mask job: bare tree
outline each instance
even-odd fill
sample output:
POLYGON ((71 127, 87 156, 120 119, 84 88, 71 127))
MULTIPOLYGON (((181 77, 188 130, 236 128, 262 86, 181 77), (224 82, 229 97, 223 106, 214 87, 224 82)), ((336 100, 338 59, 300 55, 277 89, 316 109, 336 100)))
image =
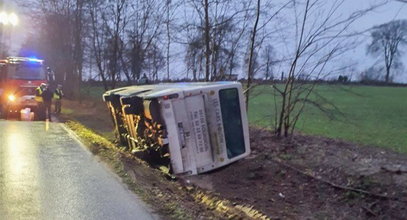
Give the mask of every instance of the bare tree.
POLYGON ((204 50, 204 46, 203 41, 201 37, 196 37, 192 39, 188 42, 188 44, 187 51, 185 55, 185 62, 187 66, 187 79, 189 71, 192 71, 192 79, 197 82, 198 78, 200 78, 202 68, 202 64, 205 55, 203 54, 204 50))
POLYGON ((211 41, 210 34, 211 29, 209 21, 209 2, 208 0, 204 0, 204 8, 205 14, 204 12, 205 22, 204 30, 205 48, 205 81, 209 81, 210 77, 210 54, 211 56, 210 41, 211 41))
POLYGON ((75 5, 74 12, 73 31, 72 35, 73 41, 73 55, 74 73, 71 75, 74 81, 73 85, 74 91, 75 96, 81 101, 81 93, 80 93, 83 74, 84 50, 84 20, 85 17, 84 12, 85 0, 76 0, 75 5))
MULTIPOLYGON (((239 39, 234 36, 236 33, 236 26, 232 22, 232 20, 228 20, 221 22, 213 28, 213 35, 211 45, 212 50, 211 63, 212 64, 211 77, 212 80, 221 80, 225 79, 227 70, 227 69, 231 67, 227 65, 231 60, 233 56, 235 56, 236 49, 233 44, 234 43, 239 40, 239 39), (231 42, 228 41, 231 40, 231 42)), ((225 18, 219 18, 223 20, 225 18)))
MULTIPOLYGON (((125 32, 127 24, 127 9, 129 6, 125 0, 116 1, 108 2, 102 15, 103 23, 108 24, 105 26, 109 37, 107 42, 107 50, 106 57, 108 61, 108 71, 111 81, 111 87, 114 88, 116 87, 116 82, 121 79, 121 66, 120 59, 123 55, 124 45, 123 39, 125 32)), ((127 76, 127 80, 130 80, 129 76, 127 76)))
POLYGON ((86 17, 84 13, 84 8, 87 3, 87 0, 68 0, 64 1, 50 0, 42 0, 38 1, 18 1, 23 6, 32 19, 31 23, 36 26, 36 43, 37 54, 40 54, 54 70, 56 74, 56 79, 58 83, 65 83, 66 95, 79 97, 80 83, 82 79, 83 59, 85 40, 85 23, 86 17))
POLYGON ((233 70, 237 65, 235 59, 241 56, 236 54, 240 49, 242 37, 248 32, 246 28, 250 18, 249 13, 251 3, 246 1, 237 1, 227 0, 223 1, 189 0, 185 6, 186 14, 185 20, 181 27, 186 36, 185 44, 187 45, 186 51, 190 51, 189 43, 194 42, 198 39, 201 39, 204 46, 202 49, 204 56, 204 81, 224 79, 227 72, 233 70), (194 13, 189 12, 192 7, 194 13))
POLYGON ((260 0, 258 0, 257 3, 257 7, 256 18, 253 29, 251 34, 250 49, 248 64, 247 84, 248 89, 246 92, 246 109, 248 109, 250 94, 250 88, 252 83, 252 79, 254 76, 253 60, 254 54, 255 44, 256 40, 257 28, 260 16, 260 0))
POLYGON ((353 12, 348 16, 338 16, 339 12, 344 2, 343 0, 337 0, 333 1, 328 5, 324 2, 317 0, 308 0, 303 4, 293 1, 291 7, 294 11, 296 16, 294 22, 295 32, 295 44, 293 56, 285 58, 289 63, 285 84, 281 87, 274 85, 272 86, 281 99, 281 104, 276 121, 276 134, 279 136, 288 136, 293 133, 297 123, 307 104, 315 107, 325 113, 330 117, 334 117, 333 112, 339 112, 335 106, 314 90, 317 84, 318 80, 324 78, 332 72, 327 67, 330 62, 334 62, 341 55, 352 48, 355 44, 354 38, 358 33, 349 32, 349 27, 357 20, 372 10, 382 5, 375 5, 366 9, 358 10, 353 12), (299 79, 304 77, 308 80, 304 81, 299 79))
POLYGON ((166 78, 170 80, 170 63, 171 49, 172 37, 172 33, 174 29, 172 25, 174 22, 174 17, 177 13, 181 2, 180 1, 166 0, 166 9, 165 7, 166 15, 165 23, 166 29, 166 36, 167 40, 166 49, 166 78))
POLYGON ((170 77, 170 49, 171 43, 170 26, 170 14, 171 4, 171 0, 167 0, 166 7, 166 23, 167 41, 167 49, 166 64, 167 70, 166 68, 167 74, 167 79, 171 78, 170 77))
POLYGON ((158 46, 154 44, 153 44, 146 53, 145 69, 149 71, 149 78, 154 81, 158 81, 158 72, 162 69, 163 69, 166 63, 165 61, 165 57, 163 56, 162 52, 158 46))
POLYGON ((267 45, 263 50, 261 56, 262 54, 262 61, 264 64, 263 71, 265 80, 272 80, 274 79, 273 70, 274 65, 278 62, 275 56, 275 50, 271 45, 267 45))
POLYGON ((360 74, 360 81, 364 83, 368 83, 373 82, 383 81, 383 73, 382 75, 384 68, 382 67, 372 66, 368 68, 360 74))
POLYGON ((90 3, 88 8, 91 20, 91 30, 90 36, 92 56, 93 56, 98 71, 98 75, 102 81, 105 90, 109 90, 107 71, 107 59, 105 59, 106 55, 105 54, 107 49, 106 48, 108 36, 107 29, 107 24, 103 22, 102 16, 102 12, 104 8, 103 4, 96 0, 92 0, 90 3))
POLYGON ((158 43, 158 40, 163 29, 162 25, 165 15, 164 11, 165 7, 158 1, 152 0, 138 1, 134 2, 122 0, 109 2, 92 0, 89 9, 90 18, 92 28, 90 41, 92 46, 91 47, 98 73, 104 83, 106 89, 110 87, 115 88, 117 81, 122 81, 122 76, 124 76, 127 84, 130 84, 139 79, 143 71, 150 71, 154 78, 158 78, 158 71, 162 69, 162 54, 158 43), (151 65, 157 65, 155 68, 151 65))
POLYGON ((391 70, 400 55, 400 47, 407 44, 407 20, 397 20, 384 24, 374 27, 371 33, 372 41, 369 45, 367 52, 375 56, 379 56, 384 58, 385 67, 386 73, 385 78, 385 82, 389 82, 391 77, 391 70))
POLYGON ((150 0, 148 1, 137 1, 131 5, 132 10, 130 23, 127 32, 127 42, 125 55, 126 59, 123 63, 125 68, 131 70, 131 75, 133 80, 137 80, 141 77, 142 73, 147 67, 146 63, 148 58, 147 55, 151 49, 157 51, 161 34, 163 33, 163 28, 162 24, 165 23, 166 15, 166 5, 161 4, 161 1, 150 0))

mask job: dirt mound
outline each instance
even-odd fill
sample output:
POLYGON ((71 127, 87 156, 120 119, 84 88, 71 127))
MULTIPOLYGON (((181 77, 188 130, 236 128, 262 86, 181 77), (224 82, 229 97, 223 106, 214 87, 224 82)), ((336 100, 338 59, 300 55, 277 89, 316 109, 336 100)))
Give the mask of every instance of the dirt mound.
POLYGON ((272 218, 319 219, 363 219, 367 218, 388 219, 407 219, 407 157, 384 149, 357 146, 353 144, 326 138, 305 136, 298 135, 289 140, 276 138, 270 131, 251 128, 251 145, 253 153, 247 158, 220 170, 203 175, 186 178, 198 186, 215 192, 228 199, 237 203, 250 205, 266 214, 272 218))

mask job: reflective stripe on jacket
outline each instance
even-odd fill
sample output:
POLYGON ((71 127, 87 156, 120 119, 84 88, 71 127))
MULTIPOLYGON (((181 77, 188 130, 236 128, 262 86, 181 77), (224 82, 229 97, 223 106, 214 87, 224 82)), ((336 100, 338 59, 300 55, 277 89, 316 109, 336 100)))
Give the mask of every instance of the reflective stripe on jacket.
POLYGON ((41 87, 37 87, 35 90, 36 94, 35 92, 35 101, 39 102, 43 102, 43 100, 42 96, 43 90, 41 87))
POLYGON ((64 95, 62 91, 62 90, 57 88, 54 93, 53 96, 53 98, 57 100, 61 100, 64 95))

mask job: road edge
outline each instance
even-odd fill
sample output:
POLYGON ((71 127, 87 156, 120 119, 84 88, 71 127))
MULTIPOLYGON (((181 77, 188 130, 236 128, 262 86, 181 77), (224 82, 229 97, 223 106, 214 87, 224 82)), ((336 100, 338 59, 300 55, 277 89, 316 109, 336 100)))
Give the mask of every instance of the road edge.
MULTIPOLYGON (((170 183, 161 172, 150 167, 143 161, 128 153, 123 151, 114 144, 77 121, 70 120, 64 123, 64 124, 74 135, 93 155, 97 156, 111 168, 113 172, 121 178, 122 182, 128 186, 129 190, 139 195, 141 199, 149 205, 153 206, 156 199, 161 199, 160 196, 152 200, 146 198, 146 195, 151 196, 155 196, 151 192, 146 194, 141 185, 137 181, 130 171, 125 169, 122 159, 128 159, 133 160, 139 165, 149 170, 160 178, 166 183, 170 183), (110 151, 107 154, 100 151, 110 151)), ((252 206, 237 204, 223 198, 199 187, 182 181, 171 181, 171 184, 175 184, 179 190, 188 195, 199 205, 203 206, 207 211, 215 213, 211 218, 220 219, 257 219, 268 220, 270 218, 257 210, 252 206)), ((168 204, 164 214, 169 214, 170 219, 193 219, 197 216, 191 216, 188 210, 182 210, 182 208, 173 204, 168 204)), ((161 195, 166 193, 158 189, 157 195, 161 195)))

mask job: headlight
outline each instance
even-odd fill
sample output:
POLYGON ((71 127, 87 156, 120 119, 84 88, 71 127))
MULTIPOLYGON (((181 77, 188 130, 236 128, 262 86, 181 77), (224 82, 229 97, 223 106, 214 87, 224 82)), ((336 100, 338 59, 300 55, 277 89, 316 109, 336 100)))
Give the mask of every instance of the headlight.
POLYGON ((12 102, 13 102, 17 99, 16 98, 13 94, 9 94, 11 95, 8 95, 8 100, 12 102))

